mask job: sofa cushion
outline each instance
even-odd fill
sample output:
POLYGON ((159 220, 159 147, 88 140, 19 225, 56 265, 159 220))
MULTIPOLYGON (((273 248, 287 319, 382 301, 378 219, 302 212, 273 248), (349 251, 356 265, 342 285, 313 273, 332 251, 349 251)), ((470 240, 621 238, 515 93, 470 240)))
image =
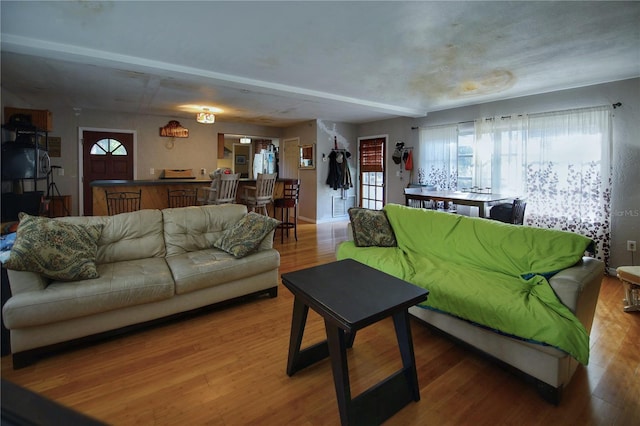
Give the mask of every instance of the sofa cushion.
POLYGON ((68 281, 89 279, 98 277, 95 262, 97 250, 97 243, 102 231, 102 225, 75 225, 52 219, 25 214, 21 214, 21 219, 17 231, 16 240, 12 248, 6 268, 39 273, 49 278, 68 281))
POLYGON ((356 246, 361 247, 377 246, 380 247, 393 247, 397 245, 395 236, 387 218, 386 213, 382 210, 376 210, 352 207, 348 211, 353 231, 353 238, 356 246))
POLYGON ((257 249, 264 238, 276 228, 280 221, 270 217, 261 215, 251 211, 233 226, 223 232, 219 239, 212 245, 215 247, 225 251, 237 258, 243 257, 257 249))
POLYGON ((278 251, 274 249, 260 250, 242 258, 237 258, 230 254, 215 248, 202 250, 169 257, 166 259, 175 280, 176 294, 182 294, 226 283, 232 281, 256 275, 260 273, 269 271, 279 268, 280 256, 278 251))
POLYGON ((98 265, 99 278, 89 280, 69 282, 52 281, 44 290, 20 293, 9 299, 4 307, 4 319, 8 328, 21 328, 51 323, 156 301, 171 298, 174 294, 174 285, 171 273, 164 258, 150 258, 98 265))
POLYGON ((224 231, 234 225, 248 213, 246 205, 230 204, 220 205, 196 206, 181 208, 169 208, 162 211, 164 223, 164 238, 166 245, 167 257, 210 248, 220 237, 224 231))
POLYGON ((98 249, 96 263, 101 264, 154 257, 164 257, 166 252, 163 231, 163 217, 160 210, 150 209, 109 216, 78 216, 58 218, 62 221, 75 224, 103 225, 102 235, 98 241, 98 249))
POLYGON ((496 221, 390 204, 386 204, 384 208, 398 241, 399 247, 407 252, 419 253, 428 257, 436 257, 462 265, 471 265, 485 269, 514 276, 530 277, 538 275, 547 275, 571 266, 578 262, 591 242, 589 238, 576 233, 508 224, 496 221))

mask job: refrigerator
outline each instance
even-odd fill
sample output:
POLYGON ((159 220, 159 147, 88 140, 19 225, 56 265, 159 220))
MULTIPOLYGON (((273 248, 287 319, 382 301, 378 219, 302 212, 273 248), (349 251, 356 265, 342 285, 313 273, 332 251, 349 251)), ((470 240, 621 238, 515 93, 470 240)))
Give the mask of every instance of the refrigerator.
POLYGON ((254 156, 253 165, 253 178, 256 179, 259 173, 268 174, 275 173, 276 169, 276 163, 275 152, 262 149, 260 153, 256 153, 254 156))

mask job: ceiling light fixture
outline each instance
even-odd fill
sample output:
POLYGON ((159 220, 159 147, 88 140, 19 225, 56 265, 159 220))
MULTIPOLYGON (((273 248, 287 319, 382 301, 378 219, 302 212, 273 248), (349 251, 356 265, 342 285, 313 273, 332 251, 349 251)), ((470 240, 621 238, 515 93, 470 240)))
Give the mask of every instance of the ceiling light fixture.
POLYGON ((240 143, 243 144, 249 144, 251 143, 251 139, 250 138, 245 136, 246 137, 241 137, 240 139, 240 143))
POLYGON ((198 112, 196 118, 196 119, 198 123, 209 124, 213 124, 215 121, 215 116, 214 114, 210 112, 208 108, 204 108, 202 112, 198 112))

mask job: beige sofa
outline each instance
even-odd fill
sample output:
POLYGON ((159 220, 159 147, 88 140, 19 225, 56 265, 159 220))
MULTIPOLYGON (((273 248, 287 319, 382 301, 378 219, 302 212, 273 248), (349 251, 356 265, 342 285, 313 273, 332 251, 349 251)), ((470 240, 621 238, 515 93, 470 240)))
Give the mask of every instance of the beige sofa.
POLYGON ((273 231, 267 234, 256 250, 244 257, 238 258, 211 246, 222 233, 240 221, 248 213, 244 205, 213 205, 160 210, 144 210, 112 216, 70 217, 57 219, 75 224, 103 224, 103 230, 98 242, 96 264, 99 278, 77 281, 54 281, 32 272, 9 270, 8 274, 12 295, 5 305, 2 312, 5 325, 9 330, 15 369, 33 362, 41 353, 55 348, 60 343, 121 329, 237 298, 265 293, 272 297, 277 297, 279 252, 273 248, 273 231))
MULTIPOLYGON (((408 310, 415 317, 460 342, 494 358, 514 372, 523 373, 523 377, 533 382, 543 398, 555 404, 559 402, 563 388, 567 385, 580 363, 566 352, 551 346, 535 343, 512 337, 438 310, 415 306, 408 310)), ((557 297, 577 318, 589 334, 591 329, 600 288, 604 273, 604 263, 593 258, 583 257, 577 263, 554 274, 548 281, 557 297)), ((348 244, 342 243, 336 247, 337 259, 352 258, 394 275, 401 269, 386 257, 385 250, 396 250, 388 247, 362 247, 354 246, 354 231, 352 223, 348 224, 348 244)), ((415 226, 424 226, 429 217, 425 217, 423 222, 416 224, 409 222, 411 218, 406 219, 412 232, 423 237, 415 226)), ((433 271, 415 268, 415 276, 433 274, 433 271)), ((411 212, 410 208, 405 208, 396 216, 411 212)), ((424 244, 434 244, 433 240, 424 239, 424 244)), ((447 240, 454 244, 451 234, 447 234, 447 240)), ((484 219, 476 219, 489 225, 491 221, 484 219)), ((501 312, 496 312, 492 315, 500 316, 501 312)), ((461 251, 465 251, 465 246, 460 246, 461 251)), ((496 226, 517 226, 501 224, 496 226)), ((370 228, 375 224, 369 223, 370 228)))

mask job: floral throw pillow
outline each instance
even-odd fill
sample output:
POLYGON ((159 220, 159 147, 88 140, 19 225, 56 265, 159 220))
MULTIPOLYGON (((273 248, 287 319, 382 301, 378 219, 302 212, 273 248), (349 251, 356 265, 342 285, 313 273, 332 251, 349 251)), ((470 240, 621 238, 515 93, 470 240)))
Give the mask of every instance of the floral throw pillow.
POLYGON ((382 247, 392 247, 397 246, 395 235, 384 210, 375 210, 353 207, 348 210, 353 232, 354 244, 359 247, 377 246, 382 247))
POLYGON ((34 272, 55 280, 70 281, 95 278, 99 276, 95 263, 97 251, 97 244, 102 232, 102 225, 77 225, 64 222, 58 220, 21 213, 19 225, 17 229, 15 242, 11 250, 9 258, 5 266, 9 269, 34 272))
POLYGON ((243 257, 256 250, 266 235, 277 227, 276 226, 281 222, 268 216, 261 215, 254 212, 250 212, 232 227, 224 231, 220 238, 214 243, 214 247, 218 248, 230 254, 237 258, 243 257))

